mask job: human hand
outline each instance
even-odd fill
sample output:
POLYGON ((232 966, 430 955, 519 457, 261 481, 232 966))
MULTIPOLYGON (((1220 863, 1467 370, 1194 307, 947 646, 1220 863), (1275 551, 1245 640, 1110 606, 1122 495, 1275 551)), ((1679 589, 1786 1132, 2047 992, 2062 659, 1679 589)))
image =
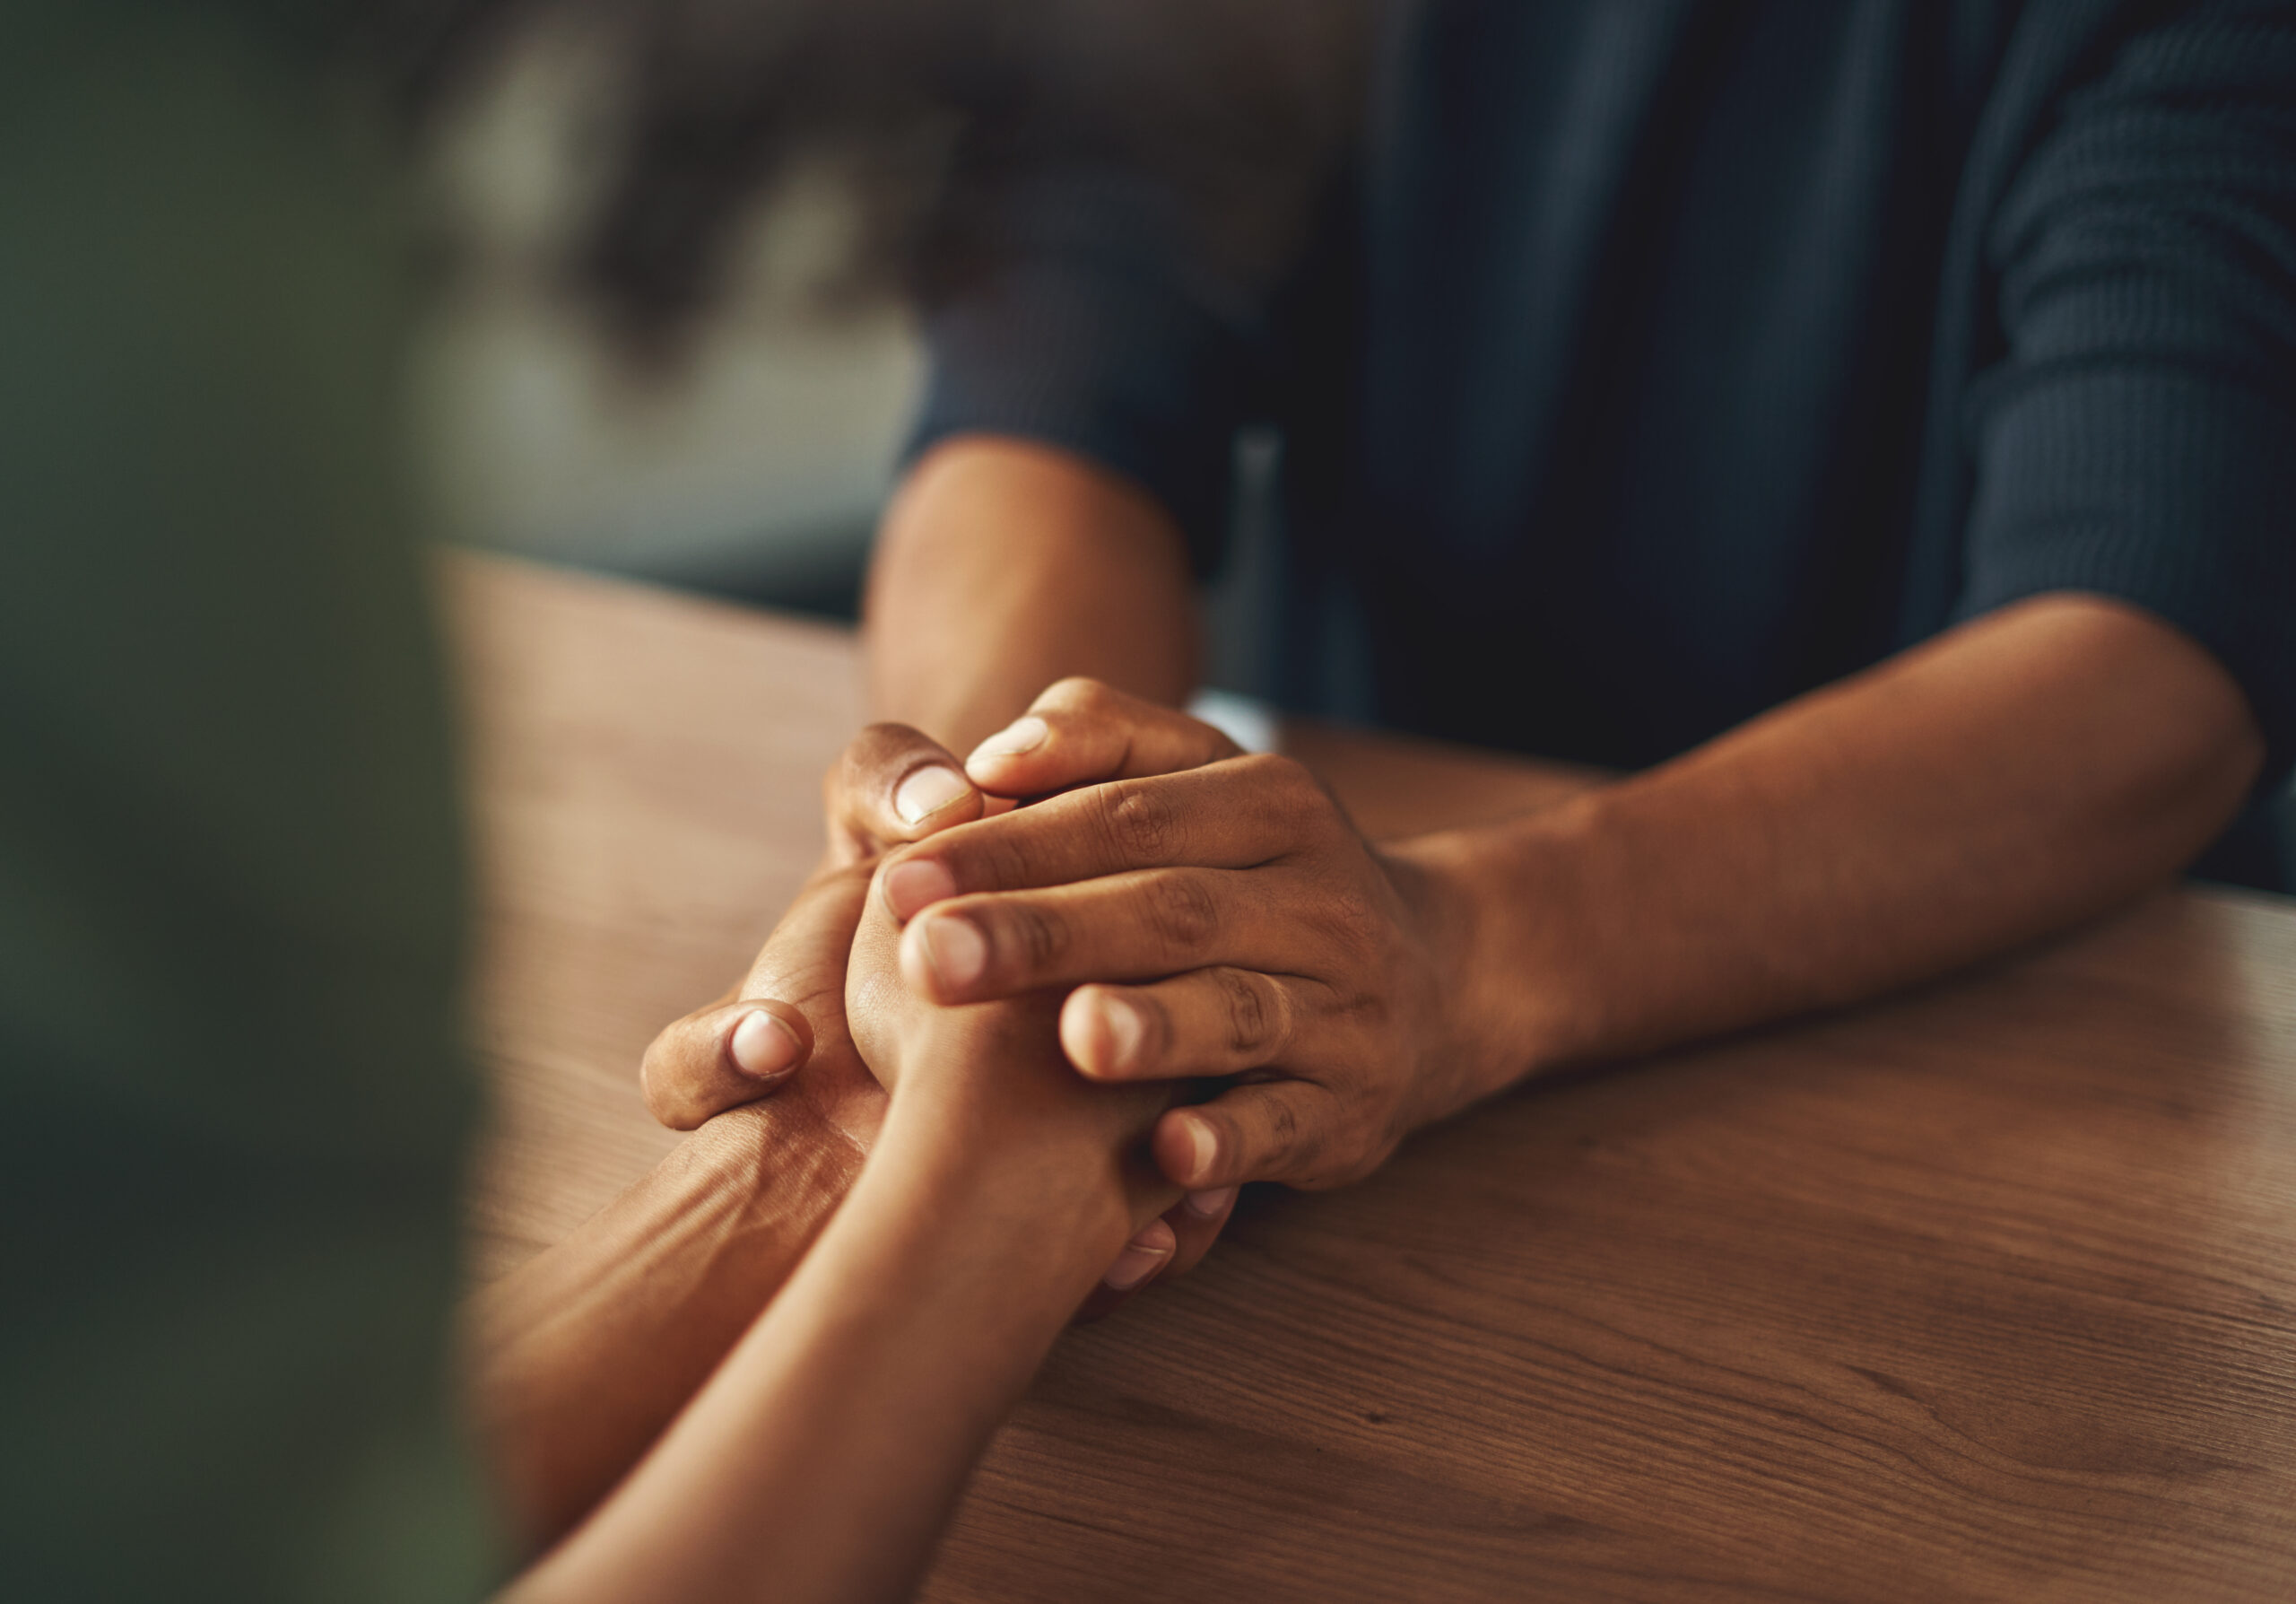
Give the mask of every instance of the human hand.
MULTIPOLYGON (((969 777, 993 798, 1043 798, 1086 785, 1180 771, 1240 756, 1242 750, 1218 728, 1178 711, 1135 697, 1088 678, 1058 681, 1039 696, 1019 720, 981 743, 966 760, 969 777)), ((1144 1234, 1113 1272, 1100 1299, 1086 1306, 1085 1318, 1098 1317, 1123 1300, 1109 1293, 1137 1291, 1152 1282, 1187 1273, 1208 1252, 1232 1212, 1239 1189, 1231 1185, 1196 1189, 1163 1216, 1170 1244, 1170 1259, 1155 1263, 1147 1253, 1159 1240, 1153 1232, 1144 1234)), ((924 879, 900 888, 895 896, 904 903, 928 902, 949 889, 928 859, 910 870, 924 879)))
MULTIPOLYGON (((801 1096, 865 1150, 883 1115, 883 1094, 851 1037, 845 984, 870 866, 886 849, 1006 806, 969 784, 947 750, 912 728, 880 724, 864 731, 828 774, 823 788, 831 835, 829 859, 767 941, 747 975, 719 999, 667 1027, 648 1050, 641 1076, 649 1107, 666 1125, 689 1129, 726 1109, 768 1095, 801 1096)), ((1209 725, 1123 697, 1126 719, 1101 716, 1089 721, 1095 731, 1120 734, 1118 742, 1081 738, 1065 713, 1103 710, 1100 686, 1065 681, 1038 702, 1063 727, 1064 737, 1009 760, 977 753, 972 764, 995 779, 1027 782, 1017 795, 1213 760, 1238 750, 1209 725)), ((1215 1237, 1233 1200, 1232 1190, 1208 1209, 1200 1197, 1144 1233, 1110 1269, 1106 1294, 1083 1312, 1097 1316, 1157 1276, 1191 1267, 1215 1237)))
POLYGON ((847 969, 846 1015, 853 1023, 853 1042, 896 1107, 906 1103, 934 1107, 939 1129, 952 1141, 987 1143, 1002 1154, 1015 1146, 1108 1156, 1143 1143, 1157 1116, 1174 1101, 1175 1085, 1162 1081, 1102 1085, 1081 1077, 1065 1061, 1057 1036, 1060 995, 1043 991, 952 1007, 935 1003, 911 988, 900 970, 900 931, 880 896, 867 897, 847 969))
MULTIPOLYGON (((1186 1077, 1235 1077, 1210 1103, 1166 1111, 1154 1132, 1154 1155, 1172 1181, 1216 1197, 1248 1179, 1313 1187, 1340 1184, 1376 1168, 1406 1132, 1461 1105, 1493 1085, 1489 1068, 1463 1048, 1451 983, 1469 941, 1472 902, 1439 841, 1384 850, 1371 847, 1306 770, 1283 757, 1228 755, 1201 767, 1070 790, 1004 816, 969 823, 887 856, 875 895, 903 925, 900 971, 918 991, 950 1006, 1073 986, 1059 1014, 1065 1056, 1084 1076, 1108 1083, 1186 1077)), ((1014 740, 991 737, 968 765, 982 789, 1006 794, 1048 789, 1025 764, 1050 758, 1064 720, 1042 715, 1014 740)), ((1121 750, 1171 715, 1102 693, 1073 733, 1098 751, 1121 750)))
POLYGON ((845 962, 858 919, 859 902, 827 888, 860 880, 887 850, 1011 806, 1007 798, 1186 767, 1235 754, 1239 748, 1207 724, 1078 679, 1057 684, 1004 736, 1050 717, 1060 733, 1034 749, 999 754, 994 737, 970 762, 991 784, 978 789, 948 749, 909 726, 882 722, 864 728, 824 776, 823 797, 829 839, 824 864, 765 943, 746 975, 718 999, 665 1027, 648 1048, 640 1079, 651 1112, 672 1129, 692 1129, 715 1113, 779 1092, 808 1060, 848 1042, 844 1008, 845 962))
POLYGON ((877 724, 862 730, 824 776, 823 791, 829 841, 824 863, 769 937, 745 976, 718 999, 665 1027, 648 1047, 640 1069, 648 1108, 665 1125, 689 1130, 724 1110, 796 1086, 837 1103, 860 1129, 848 1132, 865 1143, 883 1103, 876 1085, 852 1050, 844 1011, 846 966, 871 868, 887 849, 982 815, 984 799, 944 747, 906 725, 877 724))

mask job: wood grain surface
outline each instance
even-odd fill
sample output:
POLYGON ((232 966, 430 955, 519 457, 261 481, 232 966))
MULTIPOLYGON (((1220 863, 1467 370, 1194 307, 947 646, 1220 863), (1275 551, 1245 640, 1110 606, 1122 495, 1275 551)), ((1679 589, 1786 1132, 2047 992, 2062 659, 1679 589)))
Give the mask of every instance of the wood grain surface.
MULTIPOLYGON (((2168 889, 2094 929, 1883 1004, 1516 1093, 1413 1139, 1379 1175, 1341 1193, 1248 1195, 1222 1245, 1193 1277, 1065 1339, 978 1473, 924 1593, 932 1600, 1996 1600, 2296 1599, 2296 903, 2261 896, 2168 889)), ((500 1126, 476 1183, 480 1273, 496 1273, 567 1232, 670 1146, 639 1103, 634 1065, 659 1024, 716 992, 750 955, 819 850, 818 776, 858 720, 854 650, 843 632, 592 579, 461 557, 444 565, 453 639, 465 664, 485 921, 480 1003, 500 1126)), ((1290 736, 1375 834, 1495 815, 1566 795, 1588 777, 1476 754, 1325 729, 1290 736)))

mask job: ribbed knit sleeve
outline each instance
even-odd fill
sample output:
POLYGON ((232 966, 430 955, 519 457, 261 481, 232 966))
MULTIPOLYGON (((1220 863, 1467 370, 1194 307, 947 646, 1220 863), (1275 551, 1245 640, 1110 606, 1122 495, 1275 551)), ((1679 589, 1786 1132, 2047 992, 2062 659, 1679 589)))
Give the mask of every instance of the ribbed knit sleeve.
POLYGON ((1083 455, 1136 483, 1171 513, 1185 533, 1199 574, 1216 565, 1225 536, 1234 434, 1245 404, 1257 309, 1246 292, 1196 262, 1171 199, 1141 179, 1093 170, 1041 179, 1013 196, 1002 215, 989 269, 926 318, 930 381, 909 444, 911 456, 951 434, 988 432, 1030 438, 1083 455))
POLYGON ((1989 236, 2006 357, 1972 388, 1968 411, 1979 475, 1967 533, 1963 616, 2050 589, 2097 592, 2135 603, 2179 628, 2214 653, 2243 687, 2270 744, 2266 784, 2282 783, 2296 758, 2296 19, 2287 4, 2202 7, 2124 43, 2093 82, 2074 93, 2005 196, 1989 236))

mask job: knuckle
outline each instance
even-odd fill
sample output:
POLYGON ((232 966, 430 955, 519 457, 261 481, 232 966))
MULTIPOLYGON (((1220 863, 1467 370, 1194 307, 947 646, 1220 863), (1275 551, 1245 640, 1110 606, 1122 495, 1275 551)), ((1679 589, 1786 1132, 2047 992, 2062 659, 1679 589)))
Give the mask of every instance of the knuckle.
POLYGON ((679 1082, 673 1030, 657 1037, 648 1046, 639 1063, 639 1077, 641 1093, 649 1114, 659 1123, 673 1129, 692 1129, 700 1123, 702 1117, 692 1106, 679 1082))
POLYGON ((1120 861, 1154 863, 1168 861, 1179 851, 1183 827, 1178 810, 1160 788, 1138 782, 1122 782, 1099 788, 1100 825, 1109 846, 1120 861))
POLYGON ((1274 753, 1252 753, 1230 760, 1239 775, 1253 782, 1256 789, 1271 793, 1283 794, 1293 789, 1295 772, 1305 772, 1296 760, 1274 753))
POLYGON ((1305 1190, 1326 1190, 1345 1184, 1358 1176, 1336 1150, 1337 1145, 1323 1131, 1303 1129, 1292 1152, 1292 1184, 1305 1190))
POLYGON ((1215 971, 1225 1005, 1229 1050, 1239 1058, 1262 1054, 1273 1047, 1281 1034, 1281 1004, 1274 998, 1273 983, 1262 977, 1231 967, 1215 971))
POLYGON ((889 722, 868 724, 846 748, 837 767, 848 787, 856 790, 865 787, 873 780, 882 778, 889 767, 906 760, 925 739, 909 726, 889 722))
POLYGON ((1115 693, 1104 683, 1088 676, 1068 676, 1056 682, 1033 704, 1039 710, 1049 709, 1089 715, 1105 710, 1115 693))
POLYGON ((1170 956, 1183 957, 1200 952, 1213 942, 1221 926, 1222 913, 1217 897, 1203 877, 1190 874, 1172 874, 1147 881, 1146 918, 1161 951, 1170 956))
POLYGON ((959 827, 917 847, 909 856, 934 858, 947 870, 961 894, 985 893, 1027 888, 1032 884, 1027 852, 1004 832, 959 827))
POLYGON ((1268 1121, 1272 1134, 1280 1132, 1279 1159, 1283 1180, 1302 1190, 1326 1190, 1358 1181, 1376 1169, 1394 1143, 1388 1140, 1383 1147, 1373 1135, 1359 1129, 1363 1120, 1326 1091, 1309 1106, 1304 1116, 1300 1100, 1290 1097, 1271 1100, 1268 1121))
POLYGON ((1390 1000, 1379 989, 1368 988, 1337 994, 1334 1012, 1360 1035, 1374 1038, 1384 1036, 1394 1017, 1390 1000))
POLYGON ((897 721, 879 720, 865 725, 848 748, 848 754, 874 759, 889 751, 906 748, 922 738, 913 727, 897 721))
POLYGON ((1270 1099, 1268 1111, 1267 1132, 1270 1146, 1277 1154, 1292 1160, 1304 1160, 1309 1156, 1303 1149, 1312 1145, 1311 1139, 1303 1135, 1297 1113, 1288 1098, 1270 1099))
POLYGON ((1296 760, 1278 754, 1254 754, 1239 761, 1257 794, 1285 820, 1298 825, 1321 817, 1329 811, 1328 798, 1320 784, 1305 766, 1296 760))
POLYGON ((1040 975, 1058 968, 1073 947, 1073 935, 1065 916, 1037 902, 1019 901, 1004 909, 992 949, 1016 957, 1023 972, 1040 975))
MULTIPOLYGON (((1048 872, 1048 853, 1031 834, 1015 829, 989 827, 978 831, 963 843, 974 855, 962 866, 951 865, 961 885, 976 884, 963 877, 968 871, 980 877, 977 883, 984 889, 1022 890, 1050 885, 1057 876, 1048 872)), ((1004 821, 986 821, 992 826, 1004 821)))
POLYGON ((865 727, 830 765, 823 780, 824 807, 833 821, 864 830, 876 819, 876 810, 894 774, 935 745, 909 726, 890 722, 876 722, 865 727))

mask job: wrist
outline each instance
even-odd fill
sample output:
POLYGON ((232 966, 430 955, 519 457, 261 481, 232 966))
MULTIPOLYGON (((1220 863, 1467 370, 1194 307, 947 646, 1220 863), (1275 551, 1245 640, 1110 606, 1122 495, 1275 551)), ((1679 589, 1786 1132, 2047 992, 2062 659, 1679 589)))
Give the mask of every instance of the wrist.
POLYGON ((858 1138, 819 1110, 797 1098, 773 1097, 729 1109, 705 1120, 673 1154, 663 1168, 693 1191, 719 1193, 752 1205, 784 1198, 804 1200, 805 1214, 826 1214, 839 1200, 857 1176, 865 1150, 858 1138))
POLYGON ((1453 1087, 1449 1103, 1433 1117, 1581 1057, 1596 1005, 1575 963, 1574 834, 1585 824, 1573 803, 1526 819, 1413 837, 1382 849, 1407 868, 1415 886, 1408 893, 1440 978, 1438 1038, 1433 1053, 1453 1087))
POLYGON ((880 1146, 896 1141, 952 1185, 975 1190, 1029 1190, 1062 1207, 1092 1207, 1112 1197, 1123 1207, 1124 1159, 1162 1104, 1127 1088, 1079 1085, 1061 1106, 1048 1108, 1041 1100, 1011 1095, 1012 1087, 955 1076, 906 1080, 891 1097, 880 1146))
POLYGON ((859 1170, 859 1150, 832 1130, 807 1124, 781 1104, 769 1102, 721 1112, 683 1140, 657 1167, 558 1242, 476 1295, 466 1314, 469 1399, 521 1539, 537 1549, 562 1536, 628 1470, 758 1316, 845 1197, 859 1170))
MULTIPOLYGON (((1058 1045, 1057 996, 1040 995, 984 1005, 929 1005, 901 999, 909 1021, 886 1029, 874 1058, 891 1090, 888 1120, 897 1117, 916 1138, 957 1148, 968 1155, 1027 1155, 1031 1163, 1058 1166, 1064 1173, 1096 1174, 1106 1170, 1111 1156, 1137 1145, 1173 1097, 1168 1083, 1092 1084, 1076 1074, 1058 1045)), ((853 1011, 874 1020, 882 1016, 865 1007, 853 1011)))
POLYGON ((893 1097, 871 1167, 897 1181, 919 1217, 930 1217, 950 1249, 1013 1260, 997 1273, 1013 1277, 1016 1295, 1022 1285, 1040 1286, 1065 1310, 1087 1293, 1138 1225, 1127 1171, 1128 1141, 1104 1128, 1073 1119, 1052 1120, 1016 1111, 960 1086, 935 1084, 903 1086, 893 1097))

